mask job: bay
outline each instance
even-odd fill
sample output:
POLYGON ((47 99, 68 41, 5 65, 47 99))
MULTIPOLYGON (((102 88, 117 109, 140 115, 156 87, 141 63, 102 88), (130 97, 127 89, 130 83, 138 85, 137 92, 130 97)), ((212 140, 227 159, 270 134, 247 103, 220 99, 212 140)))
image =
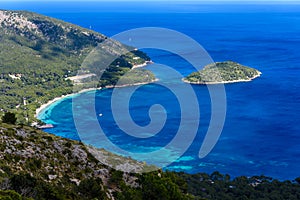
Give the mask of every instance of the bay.
MULTIPOLYGON (((70 8, 55 9, 54 3, 49 8, 39 9, 40 13, 48 15, 86 27, 110 36, 129 29, 143 27, 160 27, 169 28, 183 33, 194 39, 204 47, 215 61, 232 60, 258 69, 263 73, 261 77, 251 82, 226 85, 227 105, 227 112, 225 125, 220 139, 211 153, 203 159, 198 159, 198 152, 210 121, 210 98, 206 87, 197 85, 193 88, 199 100, 201 115, 200 129, 193 143, 183 156, 165 169, 184 171, 190 173, 219 171, 234 176, 244 175, 249 176, 262 174, 280 179, 293 179, 299 176, 300 157, 300 105, 300 79, 299 75, 300 65, 300 55, 299 51, 300 41, 300 21, 299 6, 265 5, 252 5, 250 10, 241 5, 235 7, 210 5, 200 7, 200 5, 171 8, 164 4, 166 9, 158 9, 156 4, 144 6, 130 4, 127 11, 121 6, 111 5, 108 10, 100 7, 89 10, 88 7, 82 11, 74 5, 70 8)), ((174 136, 178 128, 180 110, 175 96, 165 88, 155 84, 149 84, 141 87, 132 97, 131 106, 132 117, 138 125, 147 125, 150 121, 148 114, 149 107, 154 104, 162 104, 166 110, 168 118, 166 125, 159 134, 150 139, 145 140, 128 137, 116 125, 110 109, 110 97, 112 93, 111 89, 96 92, 96 107, 97 113, 102 113, 103 117, 98 117, 108 138, 116 145, 130 151, 150 152, 167 144, 174 136)), ((77 134, 72 115, 72 101, 69 97, 50 107, 39 115, 40 119, 47 123, 54 123, 55 128, 46 130, 51 133, 72 139, 79 139, 77 134)), ((179 71, 182 75, 186 75, 194 70, 192 66, 183 59, 171 53, 152 49, 144 49, 156 64, 148 67, 163 81, 170 81, 159 64, 170 66, 179 71)), ((84 102, 81 107, 83 119, 89 117, 84 111, 84 102)), ((82 98, 86 95, 92 95, 91 91, 75 97, 82 98)), ((98 141, 96 145, 103 148, 107 145, 98 141)), ((27 5, 28 9, 35 10, 33 6, 27 5)))

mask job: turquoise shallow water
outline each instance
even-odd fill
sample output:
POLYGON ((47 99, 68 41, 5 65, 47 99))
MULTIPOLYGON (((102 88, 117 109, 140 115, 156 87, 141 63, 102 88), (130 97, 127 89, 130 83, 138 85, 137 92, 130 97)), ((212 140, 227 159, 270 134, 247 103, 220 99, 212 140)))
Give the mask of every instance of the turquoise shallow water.
MULTIPOLYGON (((166 168, 172 170, 185 171, 190 173, 218 171, 236 176, 241 175, 258 175, 262 174, 281 179, 293 179, 299 176, 300 156, 300 105, 299 53, 300 39, 300 21, 299 6, 273 6, 265 7, 261 5, 247 8, 235 6, 216 7, 208 6, 204 7, 190 6, 156 10, 154 5, 138 8, 130 5, 126 12, 119 7, 115 9, 95 8, 91 10, 87 8, 80 12, 77 6, 55 8, 54 4, 50 4, 47 8, 27 5, 27 8, 86 27, 91 27, 95 30, 111 36, 127 29, 148 26, 152 26, 170 28, 184 33, 191 37, 204 46, 215 61, 233 60, 249 66, 255 67, 264 73, 261 77, 251 82, 226 85, 227 107, 226 122, 220 139, 211 153, 203 159, 198 159, 198 153, 210 120, 210 99, 206 86, 192 86, 199 100, 201 115, 200 127, 193 143, 183 156, 166 168)), ((96 93, 96 112, 103 117, 97 116, 107 137, 116 145, 128 151, 137 152, 150 152, 160 148, 168 143, 174 136, 179 126, 180 112, 176 98, 167 88, 154 84, 142 86, 133 96, 130 105, 132 117, 138 125, 147 125, 150 121, 148 114, 149 107, 154 104, 162 104, 167 112, 167 123, 160 133, 149 139, 138 139, 127 135, 116 125, 110 109, 112 89, 103 90, 96 93)), ((47 123, 53 123, 55 127, 46 131, 54 134, 73 139, 79 139, 77 134, 72 115, 72 98, 67 98, 51 106, 38 116, 47 123)), ((183 76, 194 70, 189 63, 177 56, 168 52, 150 49, 144 49, 155 63, 168 65, 179 71, 183 76)), ((89 122, 96 116, 89 116, 85 99, 94 93, 89 92, 76 96, 82 102, 78 108, 89 133, 95 136, 95 130, 89 127, 89 122)), ((159 65, 153 65, 148 67, 163 81, 173 81, 180 86, 180 81, 170 78, 159 65)), ((107 143, 100 140, 91 139, 97 147, 109 147, 107 143)), ((167 151, 160 156, 166 159, 170 159, 174 156, 172 151, 167 151)), ((22 5, 11 5, 16 8, 22 5)), ((135 158, 143 160, 143 156, 135 158)))

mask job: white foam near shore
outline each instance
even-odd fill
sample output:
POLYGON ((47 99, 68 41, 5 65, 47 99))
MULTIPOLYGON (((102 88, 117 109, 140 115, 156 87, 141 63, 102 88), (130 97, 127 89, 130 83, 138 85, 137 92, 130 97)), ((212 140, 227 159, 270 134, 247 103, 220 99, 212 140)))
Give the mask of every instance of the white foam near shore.
POLYGON ((153 64, 153 61, 147 61, 143 63, 138 65, 135 65, 131 68, 133 69, 138 68, 145 67, 150 64, 153 64))
POLYGON ((35 117, 37 118, 38 116, 41 112, 52 104, 68 97, 69 97, 82 93, 90 91, 92 91, 97 90, 102 88, 87 88, 89 89, 85 89, 81 90, 78 92, 66 95, 62 95, 61 97, 57 97, 52 100, 51 100, 46 103, 42 105, 37 109, 36 110, 35 117))

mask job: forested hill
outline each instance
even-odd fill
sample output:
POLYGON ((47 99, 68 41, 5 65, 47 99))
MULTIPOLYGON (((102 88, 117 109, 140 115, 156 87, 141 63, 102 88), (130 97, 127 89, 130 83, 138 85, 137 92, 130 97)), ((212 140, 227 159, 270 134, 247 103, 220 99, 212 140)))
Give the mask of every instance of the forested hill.
MULTIPOLYGON (((0 80, 1 84, 0 89, 0 112, 12 111, 18 114, 18 123, 26 124, 33 119, 35 109, 44 103, 58 96, 71 93, 73 89, 73 83, 66 78, 76 75, 83 61, 90 52, 99 44, 106 40, 107 37, 99 33, 55 19, 26 11, 12 11, 0 10, 0 80)), ((110 69, 105 72, 106 80, 101 82, 101 86, 114 85, 118 79, 134 65, 141 64, 150 59, 148 56, 137 50, 131 52, 121 56, 118 60, 110 65, 110 69)), ((116 41, 110 40, 116 50, 120 48, 128 48, 116 41)), ((149 77, 150 72, 142 72, 149 77)), ((87 70, 84 73, 94 73, 87 70)))

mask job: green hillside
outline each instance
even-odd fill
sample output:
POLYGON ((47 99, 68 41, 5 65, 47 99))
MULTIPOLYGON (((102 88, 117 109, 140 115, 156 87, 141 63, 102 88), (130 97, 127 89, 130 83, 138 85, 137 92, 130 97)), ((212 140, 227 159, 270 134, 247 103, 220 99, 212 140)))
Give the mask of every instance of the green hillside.
MULTIPOLYGON (((82 74, 94 74, 98 75, 103 74, 101 81, 99 81, 100 76, 96 76, 89 82, 84 84, 85 80, 81 80, 78 89, 82 89, 88 87, 115 85, 120 77, 126 73, 135 65, 142 64, 150 60, 147 55, 131 47, 125 46, 116 41, 112 40, 101 34, 55 19, 29 12, 21 11, 8 11, 0 10, 0 68, 1 72, 0 77, 0 114, 7 111, 12 111, 18 114, 18 123, 26 124, 34 120, 35 109, 44 103, 56 97, 67 94, 72 93, 74 88, 74 83, 67 78, 76 76, 80 68, 82 74), (109 68, 104 71, 99 61, 100 57, 88 66, 82 64, 87 55, 100 44, 104 43, 107 47, 105 56, 116 58, 109 63, 109 68), (130 52, 122 55, 125 50, 130 52)), ((131 76, 130 83, 150 82, 155 79, 154 75, 148 71, 140 69, 136 69, 139 76, 135 77, 131 76)))

